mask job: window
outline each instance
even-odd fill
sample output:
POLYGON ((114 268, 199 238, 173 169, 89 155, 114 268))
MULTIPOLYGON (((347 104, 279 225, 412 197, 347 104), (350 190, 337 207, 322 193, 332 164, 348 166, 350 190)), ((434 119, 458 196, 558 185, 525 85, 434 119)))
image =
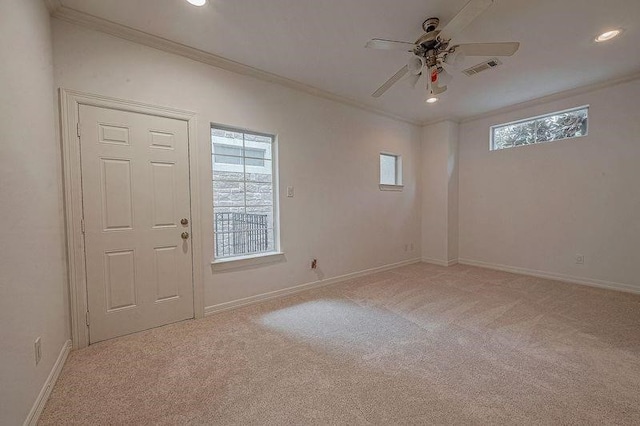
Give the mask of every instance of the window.
MULTIPOLYGON (((214 160, 218 163, 225 164, 235 164, 239 165, 242 164, 242 148, 231 145, 215 144, 215 150, 218 155, 214 160)), ((245 147, 245 164, 252 166, 264 166, 264 161, 266 153, 266 150, 262 149, 251 148, 245 147)))
POLYGON ((387 153, 380 153, 380 189, 402 189, 402 163, 401 156, 387 153))
POLYGON ((278 248, 276 213, 276 198, 274 189, 275 175, 275 140, 274 136, 215 126, 211 127, 212 148, 214 228, 214 258, 218 260, 273 253, 277 252, 278 248))
POLYGON ((558 112, 546 115, 499 125, 491 127, 491 150, 498 150, 520 146, 546 142, 584 136, 587 134, 588 110, 589 106, 584 106, 577 108, 558 112))

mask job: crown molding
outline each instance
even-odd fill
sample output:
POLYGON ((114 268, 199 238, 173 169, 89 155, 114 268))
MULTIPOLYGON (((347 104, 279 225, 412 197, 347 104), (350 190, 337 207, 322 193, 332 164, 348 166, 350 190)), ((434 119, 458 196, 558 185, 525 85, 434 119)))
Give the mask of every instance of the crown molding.
POLYGON ((451 122, 456 124, 460 124, 462 122, 458 119, 455 119, 450 117, 446 117, 444 118, 431 121, 425 121, 421 123, 422 128, 435 125, 447 122, 451 122))
POLYGON ((62 8, 62 5, 61 0, 43 0, 48 10, 51 15, 55 14, 58 10, 62 8))
POLYGON ((335 94, 303 83, 265 71, 198 49, 149 33, 70 8, 62 5, 59 0, 45 0, 53 17, 63 21, 82 26, 120 38, 156 49, 177 55, 209 65, 239 74, 248 76, 271 83, 283 86, 315 96, 354 107, 382 116, 417 126, 421 125, 420 121, 406 118, 346 97, 335 94))
POLYGON ((479 114, 462 118, 458 123, 462 124, 490 117, 496 115, 504 113, 512 112, 571 97, 576 96, 611 87, 640 79, 640 72, 634 72, 634 73, 613 79, 597 82, 582 86, 577 87, 556 93, 529 100, 479 114))
POLYGON ((459 124, 463 124, 482 119, 491 117, 495 115, 516 111, 552 102, 610 87, 640 79, 640 72, 635 72, 624 76, 609 80, 601 81, 540 97, 484 112, 479 114, 463 117, 453 117, 451 116, 434 120, 429 120, 423 121, 420 125, 424 127, 434 125, 446 121, 451 121, 459 124))

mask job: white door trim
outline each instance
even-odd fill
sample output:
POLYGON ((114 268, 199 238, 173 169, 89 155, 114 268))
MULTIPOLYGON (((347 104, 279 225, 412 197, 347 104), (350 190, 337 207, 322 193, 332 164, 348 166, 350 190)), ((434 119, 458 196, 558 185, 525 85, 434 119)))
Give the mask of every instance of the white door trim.
POLYGON ((86 347, 89 343, 89 329, 86 323, 86 314, 88 310, 84 239, 82 233, 82 197, 80 152, 78 129, 80 105, 87 105, 176 119, 185 121, 188 125, 191 205, 192 260, 193 268, 194 314, 197 319, 204 317, 204 294, 202 260, 202 239, 198 163, 198 154, 196 114, 191 112, 81 92, 60 88, 60 101, 64 190, 69 285, 72 337, 74 349, 86 347))

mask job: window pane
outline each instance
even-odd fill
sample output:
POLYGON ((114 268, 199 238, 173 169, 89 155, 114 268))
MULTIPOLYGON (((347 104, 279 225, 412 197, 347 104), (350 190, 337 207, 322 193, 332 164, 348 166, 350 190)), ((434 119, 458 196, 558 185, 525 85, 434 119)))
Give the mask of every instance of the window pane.
MULTIPOLYGON (((246 180, 253 182, 261 182, 272 183, 272 173, 273 173, 271 160, 263 160, 261 165, 251 165, 247 164, 246 171, 246 180)), ((247 161, 251 161, 248 158, 247 161)))
POLYGON ((237 165, 242 166, 243 164, 243 159, 242 157, 238 157, 222 155, 214 155, 214 163, 221 164, 237 165))
MULTIPOLYGON (((214 208, 214 215, 224 213, 245 213, 247 209, 243 206, 236 206, 234 207, 226 207, 214 208)), ((215 225, 215 221, 214 220, 214 225, 215 225)), ((214 232, 215 230, 215 226, 214 227, 214 232)))
POLYGON ((213 196, 214 207, 245 206, 245 182, 225 181, 213 181, 213 196))
POLYGON ((230 145, 222 144, 213 144, 213 153, 218 155, 233 156, 239 157, 243 156, 243 150, 241 145, 239 146, 230 145))
POLYGON ((397 164, 397 158, 396 156, 381 154, 380 157, 380 184, 385 185, 397 185, 397 172, 396 168, 397 164))
POLYGON ((251 182, 246 182, 246 206, 271 206, 273 203, 273 188, 271 183, 251 182))
MULTIPOLYGON (((265 160, 263 159, 246 157, 245 159, 246 163, 247 166, 251 166, 264 167, 265 165, 265 160)), ((248 152, 248 151, 249 150, 245 151, 248 152)))
POLYGON ((220 167, 218 167, 214 163, 213 180, 241 181, 244 181, 244 172, 227 171, 215 170, 220 167))
POLYGON ((267 223, 270 228, 274 226, 273 206, 263 206, 259 207, 247 207, 246 210, 247 213, 262 215, 267 215, 267 223))
POLYGON ((242 145, 243 138, 242 133, 212 128, 211 132, 212 136, 212 144, 226 144, 243 146, 242 145))
POLYGON ((574 137, 586 135, 587 126, 587 110, 583 109, 542 118, 537 121, 537 142, 544 142, 574 137))
POLYGON ((267 225, 267 229, 264 229, 264 234, 260 234, 261 238, 266 234, 266 251, 271 251, 275 250, 275 232, 273 228, 275 221, 274 223, 273 207, 247 207, 247 213, 254 215, 260 218, 261 223, 265 221, 267 225))
POLYGON ((248 157, 272 160, 272 139, 268 137, 256 135, 250 135, 246 134, 245 137, 245 155, 248 157))
POLYGON ((494 145, 495 149, 501 149, 511 147, 531 144, 535 143, 535 122, 525 122, 496 128, 494 132, 494 145))

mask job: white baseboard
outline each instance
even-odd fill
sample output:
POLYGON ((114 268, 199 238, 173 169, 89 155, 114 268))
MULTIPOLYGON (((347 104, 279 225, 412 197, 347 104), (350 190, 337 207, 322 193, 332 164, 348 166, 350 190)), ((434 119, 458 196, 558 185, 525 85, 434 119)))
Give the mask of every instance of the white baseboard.
POLYGON ((287 288, 249 297, 205 307, 205 316, 229 310, 248 305, 267 300, 286 296, 317 288, 339 283, 347 280, 385 271, 412 264, 419 263, 422 259, 412 259, 405 261, 399 262, 365 270, 347 274, 340 276, 316 281, 287 288))
POLYGON ((640 294, 640 286, 635 286, 630 284, 626 284, 567 275, 524 268, 490 263, 468 259, 459 259, 457 263, 468 265, 514 273, 548 279, 589 286, 639 294, 640 294))
POLYGON ((42 388, 38 396, 23 425, 26 426, 36 425, 40 416, 51 393, 51 391, 57 380, 69 354, 72 346, 72 340, 67 340, 64 344, 57 359, 42 388))
POLYGON ((422 258, 421 261, 425 263, 434 264, 434 265, 443 266, 447 267, 452 266, 458 263, 458 259, 452 259, 447 261, 434 259, 430 258, 422 258))

